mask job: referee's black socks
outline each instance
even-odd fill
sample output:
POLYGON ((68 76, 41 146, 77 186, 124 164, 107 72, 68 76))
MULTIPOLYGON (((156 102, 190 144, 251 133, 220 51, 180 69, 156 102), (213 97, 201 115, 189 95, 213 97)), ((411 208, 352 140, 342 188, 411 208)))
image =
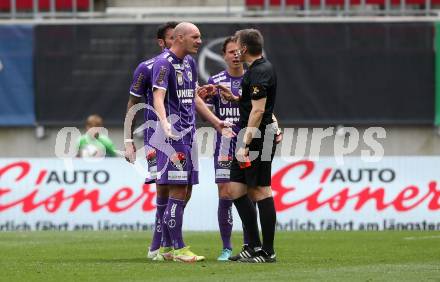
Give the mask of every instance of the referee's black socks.
POLYGON ((270 197, 257 202, 259 212, 261 228, 262 228, 263 242, 263 250, 270 254, 274 254, 274 239, 276 224, 276 212, 273 197, 270 197))
POLYGON ((246 194, 241 197, 234 200, 234 204, 236 207, 240 217, 245 227, 249 240, 249 247, 253 248, 257 247, 261 247, 261 242, 259 236, 258 226, 257 219, 257 215, 255 207, 253 203, 250 199, 246 194))

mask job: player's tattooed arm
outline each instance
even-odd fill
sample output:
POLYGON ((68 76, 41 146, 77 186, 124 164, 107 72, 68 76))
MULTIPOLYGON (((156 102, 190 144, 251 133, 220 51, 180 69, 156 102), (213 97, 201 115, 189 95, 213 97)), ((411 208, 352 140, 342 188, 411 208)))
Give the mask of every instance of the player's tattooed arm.
POLYGON ((224 99, 228 101, 235 102, 239 102, 240 100, 240 96, 235 96, 229 88, 223 85, 217 85, 217 87, 220 91, 220 94, 223 98, 224 99))

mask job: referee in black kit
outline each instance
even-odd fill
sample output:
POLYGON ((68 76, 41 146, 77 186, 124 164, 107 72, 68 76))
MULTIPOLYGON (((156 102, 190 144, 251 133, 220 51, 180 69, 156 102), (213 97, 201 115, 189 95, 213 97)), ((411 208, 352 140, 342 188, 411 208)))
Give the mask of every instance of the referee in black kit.
POLYGON ((231 194, 243 224, 243 227, 249 238, 249 245, 245 245, 239 254, 230 258, 241 262, 260 263, 275 262, 276 258, 273 246, 276 222, 276 214, 271 187, 271 165, 275 150, 275 137, 277 130, 274 120, 273 112, 276 95, 277 81, 276 74, 271 64, 263 55, 263 37, 257 29, 244 29, 237 32, 235 36, 239 47, 238 57, 243 62, 249 65, 248 69, 243 78, 241 86, 242 94, 240 98, 236 97, 225 87, 220 85, 222 97, 227 100, 239 102, 240 118, 239 125, 242 130, 238 136, 236 153, 231 166, 230 178, 231 184, 231 194), (263 238, 263 245, 260 240, 255 206, 249 197, 248 192, 257 201, 263 238))

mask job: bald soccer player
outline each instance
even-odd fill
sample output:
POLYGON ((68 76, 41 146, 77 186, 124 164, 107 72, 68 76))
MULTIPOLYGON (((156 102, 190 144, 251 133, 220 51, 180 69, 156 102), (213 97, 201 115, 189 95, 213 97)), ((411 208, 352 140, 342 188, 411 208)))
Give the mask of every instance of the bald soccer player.
POLYGON ((202 42, 199 29, 193 23, 183 22, 176 26, 174 33, 174 40, 170 48, 159 55, 153 66, 153 74, 152 78, 154 108, 158 114, 163 136, 157 135, 152 142, 157 149, 157 178, 156 183, 160 185, 167 185, 169 190, 169 198, 163 220, 163 228, 167 228, 172 240, 172 248, 164 257, 171 258, 175 261, 192 262, 204 260, 203 256, 196 255, 185 245, 182 234, 183 216, 187 191, 191 186, 198 183, 198 169, 197 146, 195 146, 195 112, 197 111, 200 116, 212 124, 217 131, 222 132, 230 123, 219 120, 209 109, 201 98, 197 95, 196 91, 205 91, 205 87, 198 88, 196 63, 190 55, 196 54, 202 42))

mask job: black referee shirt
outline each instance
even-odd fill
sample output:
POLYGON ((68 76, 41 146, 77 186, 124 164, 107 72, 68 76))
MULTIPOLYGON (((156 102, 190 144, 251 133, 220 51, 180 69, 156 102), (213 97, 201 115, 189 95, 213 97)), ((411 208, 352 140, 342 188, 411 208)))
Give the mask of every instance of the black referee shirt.
POLYGON ((244 75, 241 85, 242 89, 242 95, 239 103, 240 117, 240 123, 241 128, 247 127, 249 117, 252 107, 252 100, 258 100, 262 98, 267 98, 265 107, 265 111, 259 128, 265 128, 268 124, 272 123, 272 115, 275 103, 277 83, 277 77, 271 63, 266 58, 261 58, 254 61, 244 75))

